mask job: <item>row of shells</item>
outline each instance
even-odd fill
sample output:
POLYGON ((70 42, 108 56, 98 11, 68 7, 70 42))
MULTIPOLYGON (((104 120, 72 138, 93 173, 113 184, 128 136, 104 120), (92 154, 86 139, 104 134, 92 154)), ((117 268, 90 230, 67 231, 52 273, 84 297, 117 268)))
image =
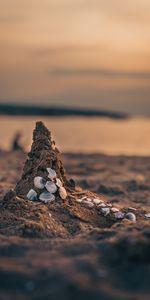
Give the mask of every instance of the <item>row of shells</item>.
POLYGON ((39 197, 38 194, 34 189, 30 189, 30 190, 27 195, 27 198, 34 201, 39 200, 45 203, 47 203, 55 201, 56 197, 55 195, 57 191, 58 191, 60 198, 64 200, 66 199, 67 195, 66 189, 63 186, 63 185, 62 181, 58 178, 56 173, 55 170, 51 169, 52 168, 47 168, 48 176, 48 180, 40 176, 36 176, 34 179, 34 187, 39 190, 41 190, 39 197))
POLYGON ((136 211, 136 208, 130 207, 128 208, 129 212, 127 213, 122 212, 121 210, 115 207, 113 207, 111 203, 109 203, 105 204, 104 201, 98 198, 96 198, 92 199, 85 196, 84 197, 76 199, 75 200, 75 201, 84 205, 85 207, 90 208, 96 207, 101 213, 103 216, 107 216, 111 213, 113 213, 115 218, 118 219, 123 219, 125 218, 130 220, 134 222, 136 222, 136 215, 131 211, 136 211))

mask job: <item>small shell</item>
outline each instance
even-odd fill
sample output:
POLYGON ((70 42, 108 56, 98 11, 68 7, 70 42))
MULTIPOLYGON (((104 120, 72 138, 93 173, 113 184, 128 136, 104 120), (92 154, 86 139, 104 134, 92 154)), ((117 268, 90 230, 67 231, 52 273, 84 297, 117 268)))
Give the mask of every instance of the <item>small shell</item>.
POLYGON ((64 187, 60 187, 59 190, 59 194, 61 198, 62 200, 63 198, 63 200, 67 198, 67 193, 65 188, 64 187))
POLYGON ((37 200, 37 195, 36 191, 35 191, 32 189, 28 192, 27 197, 29 200, 37 200))
POLYGON ((92 202, 92 199, 91 198, 87 198, 84 200, 82 201, 87 201, 92 202))
POLYGON ((60 179, 58 178, 56 178, 56 184, 59 188, 63 186, 63 185, 60 179))
POLYGON ((57 189, 57 187, 55 183, 51 181, 47 181, 45 187, 47 190, 49 192, 53 194, 56 193, 57 189))
POLYGON ((106 206, 106 204, 104 203, 102 203, 98 205, 99 208, 103 207, 104 209, 106 206))
POLYGON ((101 211, 104 216, 107 216, 110 212, 110 208, 106 207, 105 208, 101 208, 101 211))
POLYGON ((96 206, 97 205, 101 203, 101 200, 97 198, 95 198, 94 200, 93 198, 93 202, 96 206))
POLYGON ((112 207, 111 210, 113 213, 119 212, 119 209, 114 207, 112 207))
POLYGON ((112 204, 111 203, 107 203, 108 208, 109 207, 112 207, 112 204))
POLYGON ((81 203, 83 201, 82 198, 80 199, 75 199, 76 202, 81 203))
POLYGON ((87 200, 86 202, 86 200, 82 203, 84 203, 86 207, 91 208, 94 206, 94 202, 93 204, 92 202, 87 200))
POLYGON ((55 200, 55 196, 52 194, 46 191, 46 192, 41 193, 39 197, 39 199, 45 203, 51 202, 55 200))
POLYGON ((34 186, 39 189, 43 189, 45 186, 46 180, 42 177, 38 176, 34 178, 34 186))
POLYGON ((136 208, 130 207, 129 206, 128 210, 134 211, 138 210, 136 208))
POLYGON ((145 216, 146 218, 150 218, 150 213, 146 213, 145 216))
POLYGON ((52 181, 55 177, 56 178, 57 175, 56 174, 55 170, 51 169, 52 168, 47 168, 47 170, 49 174, 48 175, 48 179, 49 177, 52 181))
POLYGON ((127 213, 125 216, 125 218, 134 222, 136 222, 136 218, 135 214, 131 213, 127 213))
POLYGON ((118 219, 123 219, 125 214, 120 211, 115 213, 115 218, 118 219))

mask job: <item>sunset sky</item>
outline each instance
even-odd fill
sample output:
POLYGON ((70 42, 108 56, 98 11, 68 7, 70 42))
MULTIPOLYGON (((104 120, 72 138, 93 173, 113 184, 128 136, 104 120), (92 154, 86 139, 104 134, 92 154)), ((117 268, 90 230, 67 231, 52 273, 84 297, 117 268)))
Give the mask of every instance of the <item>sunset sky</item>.
POLYGON ((74 106, 94 108, 102 108, 120 111, 127 111, 150 115, 150 0, 48 0, 0 0, 0 102, 7 102, 74 106))

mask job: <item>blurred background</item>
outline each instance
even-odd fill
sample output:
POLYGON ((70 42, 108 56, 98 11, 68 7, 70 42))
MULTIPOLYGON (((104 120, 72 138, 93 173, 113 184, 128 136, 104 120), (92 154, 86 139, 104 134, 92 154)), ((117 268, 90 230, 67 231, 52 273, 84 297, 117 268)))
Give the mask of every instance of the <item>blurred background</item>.
MULTIPOLYGON (((94 110, 102 110, 125 113, 144 118, 150 116, 150 0, 144 0, 47 0, 0 0, 0 104, 12 103, 24 105, 61 106, 94 110)), ((93 121, 81 120, 80 129, 82 135, 78 141, 75 132, 80 133, 77 129, 77 122, 73 117, 70 121, 73 127, 76 150, 91 151, 105 151, 110 153, 149 154, 150 148, 143 136, 143 131, 149 131, 149 120, 142 120, 140 126, 137 121, 122 121, 118 129, 118 122, 95 119, 93 121), (79 146, 85 140, 88 145, 88 137, 85 139, 87 125, 91 128, 90 136, 94 136, 94 140, 89 147, 79 146), (115 146, 110 145, 110 136, 114 136, 115 146), (123 133, 127 138, 123 147, 122 137, 123 133), (106 137, 110 146, 105 145, 106 137), (94 145, 95 141, 99 140, 98 145, 94 145), (105 129, 106 134, 99 129, 105 129)), ((66 145, 66 137, 62 138, 64 134, 68 136, 68 145, 70 141, 70 136, 67 132, 68 120, 49 120, 49 124, 60 142, 66 145), (55 128, 61 126, 63 121, 64 131, 55 128)), ((5 127, 14 128, 16 119, 8 118, 5 127)), ((33 126, 31 118, 24 118, 24 122, 33 126)), ((25 128, 22 117, 19 121, 20 127, 25 128)), ((4 127, 5 118, 1 117, 0 124, 4 127)), ((1 135, 2 144, 4 140, 4 131, 1 135)), ((69 146, 64 146, 64 150, 70 150, 69 146)))

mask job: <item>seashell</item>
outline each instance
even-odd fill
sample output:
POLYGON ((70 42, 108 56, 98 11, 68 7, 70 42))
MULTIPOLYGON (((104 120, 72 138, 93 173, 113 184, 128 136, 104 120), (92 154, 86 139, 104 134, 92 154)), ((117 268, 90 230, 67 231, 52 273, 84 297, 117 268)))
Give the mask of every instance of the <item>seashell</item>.
POLYGON ((55 178, 56 178, 57 175, 56 174, 55 170, 50 168, 47 168, 48 174, 48 178, 52 180, 55 178))
POLYGON ((125 214, 120 211, 115 213, 115 218, 118 219, 123 219, 125 214))
POLYGON ((136 222, 136 218, 135 214, 129 212, 129 214, 128 212, 125 216, 125 218, 134 222, 136 222))
POLYGON ((65 188, 64 187, 60 187, 59 190, 59 194, 61 198, 62 200, 63 198, 63 200, 67 198, 67 193, 65 188))
POLYGON ((37 200, 37 194, 35 190, 31 189, 30 190, 27 195, 27 198, 30 200, 37 200))
POLYGON ((87 202, 85 199, 84 203, 86 207, 91 208, 94 206, 94 202, 93 204, 92 202, 87 200, 87 202))
POLYGON ((128 210, 134 211, 138 210, 136 208, 130 207, 129 206, 128 210))
POLYGON ((113 213, 119 212, 119 209, 114 207, 112 207, 111 210, 113 213))
POLYGON ((80 199, 75 199, 76 202, 81 203, 83 201, 82 198, 80 199))
POLYGON ((55 200, 55 196, 47 191, 46 191, 42 193, 41 193, 39 197, 40 200, 45 203, 51 202, 55 200))
POLYGON ((104 216, 107 216, 110 212, 110 208, 106 207, 105 208, 101 208, 101 211, 104 216))
POLYGON ((104 207, 105 209, 106 205, 105 203, 101 203, 98 205, 99 208, 104 207))
POLYGON ((146 218, 150 218, 150 213, 146 213, 145 216, 146 218))
POLYGON ((57 189, 57 187, 55 183, 51 181, 47 181, 45 187, 47 190, 49 192, 53 194, 56 193, 57 189))
POLYGON ((111 203, 107 203, 108 208, 109 207, 112 207, 112 204, 111 203))
POLYGON ((101 203, 102 203, 100 199, 96 198, 94 200, 93 198, 93 203, 97 205, 101 203))
POLYGON ((87 201, 92 202, 92 199, 91 198, 87 198, 84 200, 82 201, 87 201))
POLYGON ((46 181, 43 177, 38 176, 34 178, 34 186, 39 189, 43 189, 45 187, 46 181))
POLYGON ((56 178, 56 184, 59 188, 63 186, 63 185, 60 179, 58 178, 56 178))

